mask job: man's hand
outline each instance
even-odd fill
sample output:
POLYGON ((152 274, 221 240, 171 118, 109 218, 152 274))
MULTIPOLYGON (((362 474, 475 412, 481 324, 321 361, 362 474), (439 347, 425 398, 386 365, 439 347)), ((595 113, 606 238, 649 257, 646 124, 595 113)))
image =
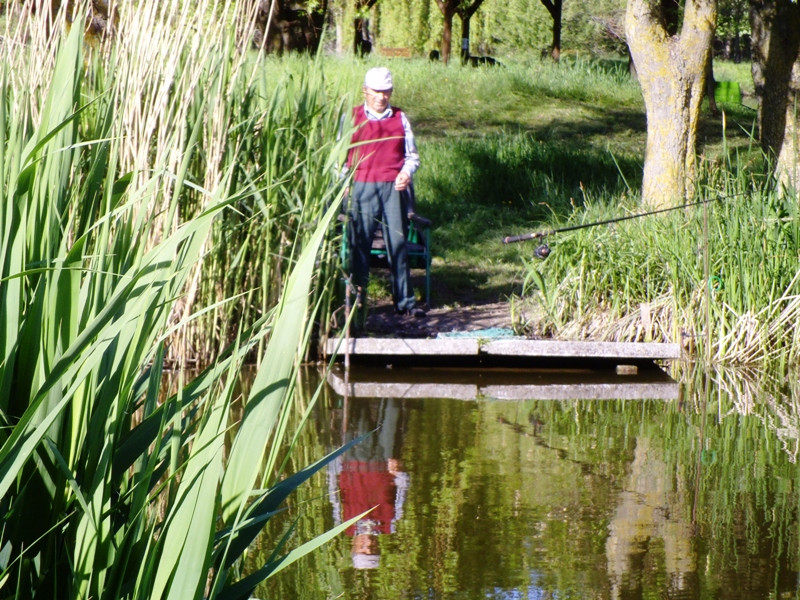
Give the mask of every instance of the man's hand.
POLYGON ((405 190, 409 186, 411 179, 409 175, 405 171, 400 171, 397 176, 395 182, 394 186, 396 190, 401 191, 405 190))

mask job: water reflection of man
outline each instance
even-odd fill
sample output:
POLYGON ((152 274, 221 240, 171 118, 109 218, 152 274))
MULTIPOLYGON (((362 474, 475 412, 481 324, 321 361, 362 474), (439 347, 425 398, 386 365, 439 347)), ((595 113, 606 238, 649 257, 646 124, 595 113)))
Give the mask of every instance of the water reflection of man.
POLYGON ((369 513, 346 530, 346 534, 352 537, 351 555, 354 567, 358 569, 378 568, 380 561, 380 547, 379 536, 394 533, 396 523, 402 516, 410 477, 403 470, 399 459, 403 425, 402 407, 397 399, 369 400, 361 399, 350 402, 352 406, 343 421, 345 442, 380 427, 358 445, 332 463, 328 471, 328 479, 333 507, 334 520, 337 525, 371 509, 369 513))

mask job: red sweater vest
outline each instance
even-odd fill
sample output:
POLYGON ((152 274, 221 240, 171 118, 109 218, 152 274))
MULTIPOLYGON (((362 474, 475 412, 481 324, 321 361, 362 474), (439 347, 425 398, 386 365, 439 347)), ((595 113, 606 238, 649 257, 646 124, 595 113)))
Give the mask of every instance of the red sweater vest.
POLYGON ((354 180, 361 182, 387 182, 395 180, 404 163, 405 157, 405 133, 401 118, 402 110, 392 106, 393 114, 389 117, 379 120, 368 120, 363 104, 353 109, 354 124, 358 127, 351 140, 354 147, 349 150, 347 165, 351 168, 355 168, 354 180))
MULTIPOLYGON (((377 507, 366 517, 377 522, 376 533, 389 534, 396 510, 395 503, 397 487, 394 481, 394 475, 388 472, 386 462, 371 462, 349 461, 344 463, 344 468, 339 477, 343 514, 343 520, 348 520, 372 508, 377 507)), ((355 525, 351 525, 346 532, 351 536, 355 534, 355 525)))

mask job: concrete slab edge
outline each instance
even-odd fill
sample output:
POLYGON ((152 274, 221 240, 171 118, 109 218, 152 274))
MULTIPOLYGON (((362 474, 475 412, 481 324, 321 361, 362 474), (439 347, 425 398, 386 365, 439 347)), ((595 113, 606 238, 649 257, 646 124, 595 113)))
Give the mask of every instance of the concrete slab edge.
MULTIPOLYGON (((681 346, 675 343, 644 343, 532 340, 506 340, 482 341, 476 338, 349 338, 349 352, 354 355, 435 356, 475 356, 480 355, 548 358, 559 357, 596 359, 638 360, 677 359, 681 358, 681 346)), ((325 349, 328 355, 336 353, 343 355, 346 351, 345 339, 329 339, 325 349)))
POLYGON ((618 359, 679 359, 681 355, 681 348, 679 344, 671 343, 636 343, 614 342, 570 341, 538 340, 498 340, 484 343, 481 347, 481 354, 497 356, 560 357, 618 359))

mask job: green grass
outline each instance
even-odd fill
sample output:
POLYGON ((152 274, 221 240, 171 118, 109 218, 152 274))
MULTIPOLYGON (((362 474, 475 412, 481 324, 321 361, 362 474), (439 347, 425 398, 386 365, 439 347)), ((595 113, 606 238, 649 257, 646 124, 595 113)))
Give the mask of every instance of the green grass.
MULTIPOLYGON (((613 206, 636 194, 640 182, 646 127, 639 84, 628 76, 624 62, 574 60, 555 65, 548 61, 513 62, 496 69, 474 69, 417 61, 394 61, 390 65, 395 71, 396 90, 392 101, 409 113, 419 143, 422 165, 416 178, 421 212, 435 220, 434 247, 444 261, 474 262, 479 257, 492 256, 509 266, 520 261, 518 252, 495 244, 506 235, 532 229, 547 222, 551 215, 563 217, 587 198, 613 206)), ((754 114, 746 109, 729 109, 724 137, 721 119, 703 114, 700 151, 714 161, 725 152, 748 151, 754 114)), ((340 62, 326 63, 326 68, 358 93, 361 71, 376 61, 372 59, 354 73, 348 63, 347 77, 339 78, 340 62)))

